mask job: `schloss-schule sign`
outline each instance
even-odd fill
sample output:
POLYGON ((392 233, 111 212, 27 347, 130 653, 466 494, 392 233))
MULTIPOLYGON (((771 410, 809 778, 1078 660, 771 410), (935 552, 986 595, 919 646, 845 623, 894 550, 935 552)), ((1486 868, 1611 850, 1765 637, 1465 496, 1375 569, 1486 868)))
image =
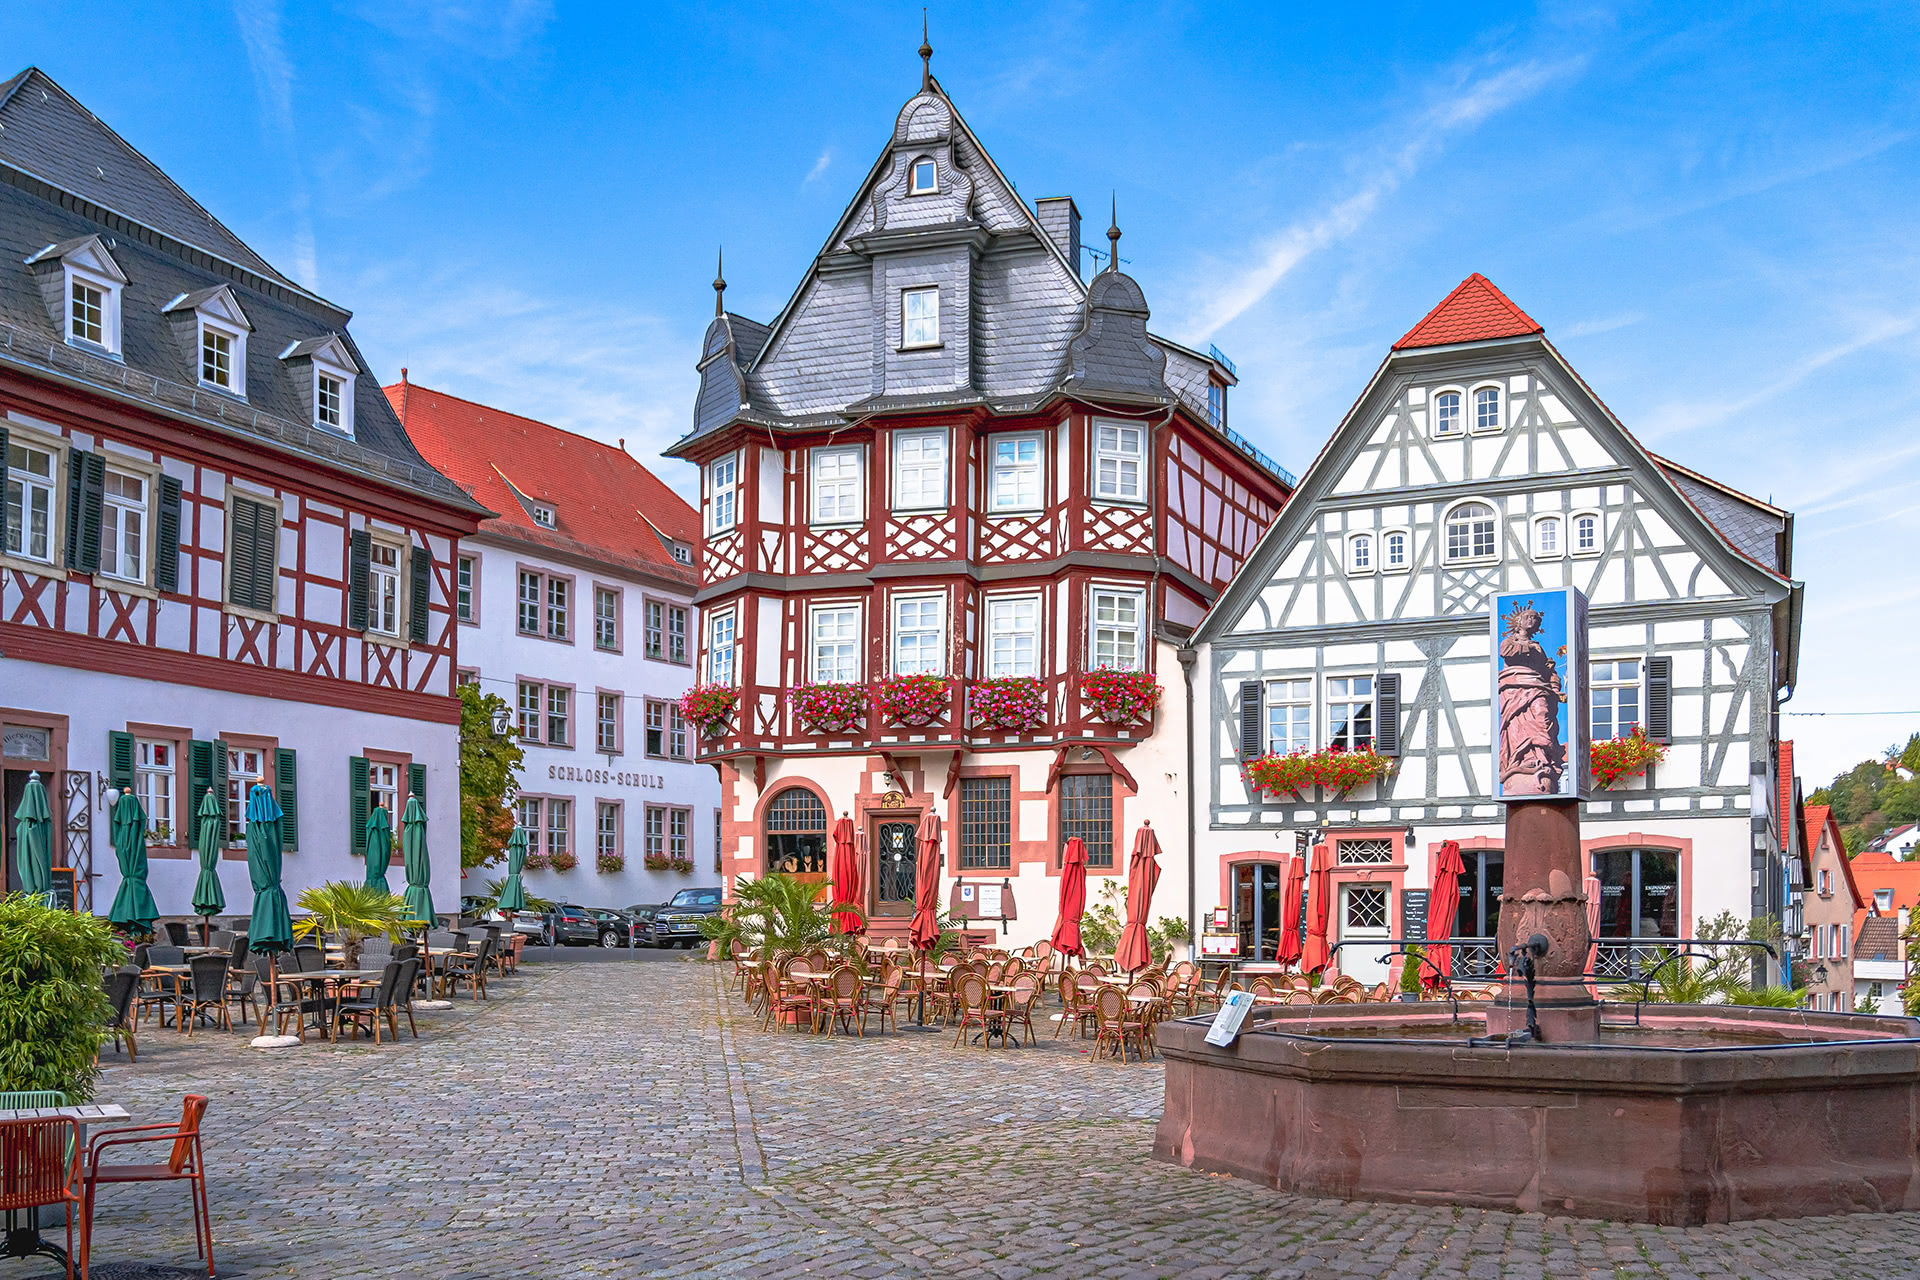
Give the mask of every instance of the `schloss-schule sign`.
POLYGON ((665 790, 665 780, 663 775, 605 770, 563 765, 548 765, 548 780, 556 781, 643 788, 665 790))

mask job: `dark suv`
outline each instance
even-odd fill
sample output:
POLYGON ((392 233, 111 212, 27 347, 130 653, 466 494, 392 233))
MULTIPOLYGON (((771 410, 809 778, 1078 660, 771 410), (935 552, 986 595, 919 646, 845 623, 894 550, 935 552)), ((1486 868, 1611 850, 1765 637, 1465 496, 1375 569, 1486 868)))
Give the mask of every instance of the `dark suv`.
POLYGON ((705 917, 716 914, 722 905, 722 891, 719 887, 682 889, 671 900, 657 909, 651 920, 644 922, 635 936, 639 944, 665 947, 677 944, 689 948, 702 940, 699 922, 705 917))

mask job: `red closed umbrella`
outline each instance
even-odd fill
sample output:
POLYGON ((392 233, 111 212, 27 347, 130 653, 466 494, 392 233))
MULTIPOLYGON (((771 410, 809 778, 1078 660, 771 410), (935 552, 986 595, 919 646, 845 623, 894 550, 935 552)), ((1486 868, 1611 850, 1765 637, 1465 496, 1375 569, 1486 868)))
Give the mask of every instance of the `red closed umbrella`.
POLYGON ((1326 969, 1331 954, 1328 937, 1328 927, 1333 886, 1331 877, 1332 863, 1330 850, 1325 843, 1314 845, 1309 881, 1307 934, 1303 951, 1302 966, 1306 971, 1317 973, 1326 969))
POLYGON ((1584 879, 1583 888, 1586 898, 1586 916, 1591 940, 1585 966, 1587 973, 1597 972, 1602 890, 1601 882, 1597 877, 1589 876, 1584 879))
MULTIPOLYGON (((849 818, 842 816, 833 829, 829 868, 831 903, 858 904, 860 890, 860 876, 855 847, 854 828, 849 818)), ((864 926, 861 917, 852 911, 839 911, 834 913, 835 928, 842 933, 853 934, 861 932, 864 926)))
POLYGON ((1424 967, 1423 982, 1451 976, 1451 947, 1444 944, 1452 937, 1459 905, 1460 879, 1465 869, 1457 841, 1447 840, 1440 846, 1435 863, 1433 881, 1430 893, 1426 956, 1432 965, 1424 967))
POLYGON ((1147 931, 1152 896, 1160 874, 1157 858, 1161 848, 1148 822, 1136 835, 1129 861, 1127 901, 1127 918, 1116 953, 1116 965, 1130 972, 1147 967, 1152 960, 1147 931))
POLYGON ((1303 941, 1301 929, 1302 903, 1306 878, 1306 859, 1292 856, 1289 860, 1281 901, 1282 923, 1279 944, 1275 959, 1282 964, 1297 964, 1302 957, 1303 941))
POLYGON ((940 821, 936 814, 928 810, 921 819, 916 834, 915 912, 910 927, 910 942, 915 949, 925 952, 935 946, 939 933, 937 914, 939 895, 940 847, 940 821))
POLYGON ((1076 958, 1085 955, 1081 932, 1081 922, 1086 902, 1086 852, 1082 839, 1077 836, 1069 838, 1064 851, 1057 922, 1050 940, 1055 950, 1076 958))

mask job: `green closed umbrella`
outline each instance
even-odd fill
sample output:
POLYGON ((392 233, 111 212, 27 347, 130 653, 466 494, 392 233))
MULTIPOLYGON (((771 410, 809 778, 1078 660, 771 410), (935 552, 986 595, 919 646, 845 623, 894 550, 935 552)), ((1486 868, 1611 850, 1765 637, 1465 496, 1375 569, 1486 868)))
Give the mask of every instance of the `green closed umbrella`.
POLYGON ((54 905, 52 889, 51 818, 47 795, 38 773, 30 774, 21 802, 13 815, 16 821, 16 854, 23 891, 40 898, 48 905, 54 905))
POLYGON ((281 821, 284 813, 268 787, 258 784, 252 787, 245 810, 247 858, 254 899, 249 929, 249 949, 255 952, 275 954, 290 950, 293 944, 289 906, 281 884, 282 866, 281 821))
POLYGON ((392 847, 391 816, 385 805, 374 807, 367 821, 365 830, 366 860, 365 886, 387 893, 391 892, 386 873, 391 861, 392 847))
POLYGON ((130 789, 122 792, 112 811, 110 834, 121 878, 109 915, 109 922, 130 933, 150 934, 159 912, 147 882, 148 862, 146 846, 147 817, 139 799, 130 789))
POLYGON ((527 852, 527 836, 524 828, 516 824, 508 841, 508 873, 502 885, 497 904, 500 911, 521 911, 527 909, 527 901, 521 879, 527 852))
POLYGON ((222 805, 210 787, 203 796, 195 822, 194 844, 199 860, 199 872, 193 892, 191 905, 196 914, 209 918, 226 911, 226 899, 217 871, 225 834, 225 816, 222 805))
POLYGON ((405 894, 408 921, 431 927, 435 922, 435 912, 430 890, 431 871, 426 838, 427 817, 419 796, 409 796, 402 818, 401 848, 407 884, 405 894))

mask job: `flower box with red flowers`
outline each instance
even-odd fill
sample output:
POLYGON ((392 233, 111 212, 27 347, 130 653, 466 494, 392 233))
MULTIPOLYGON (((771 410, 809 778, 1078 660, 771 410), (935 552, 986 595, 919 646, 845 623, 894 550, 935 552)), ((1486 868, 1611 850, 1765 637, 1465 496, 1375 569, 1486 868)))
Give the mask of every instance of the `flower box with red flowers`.
POLYGON ((928 674, 884 677, 874 683, 872 699, 875 709, 883 722, 894 726, 924 727, 938 719, 947 710, 953 683, 946 677, 928 674))
POLYGON ((542 852, 530 851, 526 856, 523 866, 525 870, 544 870, 549 868, 551 863, 548 855, 542 852))
POLYGON ((683 717, 706 736, 715 737, 724 733, 739 703, 740 693, 738 687, 713 684, 691 686, 680 698, 680 707, 683 717))
POLYGON ((865 687, 855 683, 810 682, 798 685, 789 691, 789 701, 796 719, 804 728, 821 733, 840 733, 858 724, 864 719, 867 699, 865 687))
POLYGON ((664 871, 670 869, 671 861, 665 853, 649 853, 644 856, 643 863, 646 870, 653 871, 664 871))
POLYGON ((1668 752, 1666 746, 1649 740, 1637 724, 1627 736, 1592 743, 1590 747, 1590 762, 1595 781, 1602 787, 1610 787, 1622 778, 1644 775, 1651 766, 1663 760, 1668 752))
POLYGON ((550 855, 549 864, 553 870, 564 872, 573 870, 578 864, 578 860, 574 852, 564 851, 550 855))
POLYGON ((624 856, 617 852, 601 852, 596 855, 596 868, 599 872, 609 874, 623 871, 625 864, 624 856))
POLYGON ((668 864, 671 871, 684 874, 693 872, 693 861, 689 858, 672 858, 668 864))
POLYGON ((1246 773, 1256 788, 1274 795, 1289 794, 1299 795, 1314 786, 1339 795, 1385 778, 1392 768, 1392 760, 1369 747, 1353 750, 1334 746, 1321 750, 1269 754, 1246 762, 1246 773))
POLYGON ((980 728, 1004 731, 1023 731, 1037 728, 1046 722, 1046 695, 1042 681, 1032 677, 1003 677, 976 681, 969 688, 969 702, 973 723, 980 728))
POLYGON ((1161 697, 1161 686, 1153 674, 1143 671, 1128 671, 1102 666, 1084 675, 1081 681, 1081 691, 1089 706, 1093 717, 1115 726, 1142 725, 1150 719, 1161 697))

